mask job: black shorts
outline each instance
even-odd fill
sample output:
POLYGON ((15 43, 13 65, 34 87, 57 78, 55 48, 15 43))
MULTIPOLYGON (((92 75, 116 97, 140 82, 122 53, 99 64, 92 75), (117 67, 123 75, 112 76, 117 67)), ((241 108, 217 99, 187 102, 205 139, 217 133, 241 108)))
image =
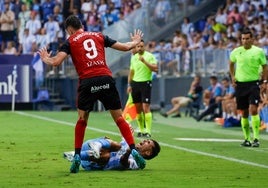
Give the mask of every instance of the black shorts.
POLYGON ((115 80, 112 77, 108 76, 98 76, 100 77, 96 77, 85 79, 80 80, 79 83, 77 101, 77 105, 78 109, 83 110, 88 112, 92 111, 95 103, 98 100, 102 103, 106 110, 114 110, 121 109, 122 107, 118 91, 115 84, 115 80))
POLYGON ((133 99, 133 103, 146 103, 150 104, 151 102, 151 93, 152 83, 151 81, 141 82, 136 82, 132 81, 131 84, 132 89, 132 93, 131 94, 133 99))
POLYGON ((248 109, 250 104, 259 106, 258 105, 260 101, 260 85, 259 81, 254 81, 250 82, 236 82, 237 86, 236 85, 235 93, 237 105, 237 109, 241 110, 246 109, 248 109))

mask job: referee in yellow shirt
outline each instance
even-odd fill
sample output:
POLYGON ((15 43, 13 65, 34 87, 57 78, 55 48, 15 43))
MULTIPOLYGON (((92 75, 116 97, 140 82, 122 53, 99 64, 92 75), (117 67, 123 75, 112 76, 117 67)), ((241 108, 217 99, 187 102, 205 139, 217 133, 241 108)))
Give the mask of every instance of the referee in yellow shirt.
POLYGON ((236 48, 231 52, 230 57, 230 75, 232 79, 233 86, 235 87, 235 92, 237 107, 242 113, 241 124, 245 140, 241 145, 245 147, 259 147, 259 136, 260 118, 258 112, 258 104, 260 101, 260 81, 259 81, 261 77, 260 73, 260 69, 263 69, 262 78, 264 79, 263 82, 267 82, 267 68, 266 57, 263 49, 253 45, 254 38, 252 32, 247 28, 242 31, 241 36, 241 41, 242 45, 236 48), (253 133, 253 143, 250 142, 250 130, 249 115, 251 115, 251 122, 253 133))
POLYGON ((128 78, 128 90, 127 88, 128 93, 131 93, 137 112, 137 123, 139 127, 138 137, 144 136, 149 138, 151 136, 152 118, 152 114, 150 108, 151 99, 152 77, 152 72, 157 72, 158 68, 156 59, 152 53, 146 51, 143 39, 136 47, 136 53, 132 56, 130 66, 130 70, 128 78))

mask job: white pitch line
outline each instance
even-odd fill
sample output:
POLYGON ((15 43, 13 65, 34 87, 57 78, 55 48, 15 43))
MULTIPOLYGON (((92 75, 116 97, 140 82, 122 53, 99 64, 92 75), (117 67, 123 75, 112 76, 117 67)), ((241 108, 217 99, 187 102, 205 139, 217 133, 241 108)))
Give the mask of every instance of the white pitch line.
POLYGON ((212 138, 174 138, 175 140, 186 141, 196 141, 201 142, 199 141, 204 142, 241 142, 241 139, 228 139, 212 138))
MULTIPOLYGON (((37 115, 27 113, 19 111, 16 111, 14 112, 20 115, 31 117, 38 119, 39 119, 52 122, 66 125, 75 127, 75 123, 72 123, 64 121, 54 119, 50 118, 37 115)), ((87 129, 93 130, 93 131, 105 133, 113 135, 120 136, 121 134, 110 131, 108 131, 96 128, 88 127, 87 125, 87 129)))
POLYGON ((161 145, 172 148, 185 151, 188 152, 201 155, 212 157, 226 160, 248 165, 253 166, 255 166, 263 168, 268 168, 268 165, 261 164, 247 161, 234 158, 218 155, 200 151, 190 149, 178 146, 170 145, 171 144, 160 143, 161 145))
MULTIPOLYGON (((268 168, 268 165, 261 164, 247 161, 229 157, 219 155, 205 152, 195 150, 178 146, 167 144, 168 143, 159 142, 160 145, 175 149, 184 151, 200 155, 212 157, 222 159, 229 161, 236 162, 242 164, 264 168, 268 168)), ((74 124, 72 123, 67 122, 54 119, 28 113, 17 111, 14 112, 20 115, 31 117, 44 120, 47 121, 58 123, 70 126, 74 126, 74 124)), ((87 128, 98 132, 106 133, 119 136, 121 135, 118 133, 113 132, 95 128, 87 128)))

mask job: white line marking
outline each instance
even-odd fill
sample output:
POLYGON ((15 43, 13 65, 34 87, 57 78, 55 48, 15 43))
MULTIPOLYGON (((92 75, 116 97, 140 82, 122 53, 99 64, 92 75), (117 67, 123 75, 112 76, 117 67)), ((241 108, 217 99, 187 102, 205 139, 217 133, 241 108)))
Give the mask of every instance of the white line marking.
MULTIPOLYGON (((159 142, 160 145, 175 149, 184 151, 200 155, 212 157, 222 159, 229 161, 235 162, 252 166, 254 166, 268 169, 268 165, 260 164, 243 160, 233 158, 219 155, 215 154, 208 153, 200 151, 190 149, 178 146, 176 146, 161 142, 159 142)), ((69 122, 61 121, 50 118, 40 116, 27 113, 23 112, 16 111, 14 112, 20 115, 31 117, 44 120, 47 121, 58 123, 70 126, 74 126, 74 124, 69 122)), ((97 132, 99 132, 106 133, 114 135, 120 136, 120 134, 115 132, 107 131, 95 128, 88 128, 97 132)))
MULTIPOLYGON (((37 115, 27 113, 18 111, 15 111, 17 114, 25 116, 32 117, 34 118, 43 120, 52 122, 66 125, 71 126, 73 126, 74 128, 75 125, 76 124, 64 121, 54 119, 50 118, 37 115)), ((87 125, 87 129, 93 130, 93 131, 105 133, 113 135, 120 136, 121 134, 110 131, 108 131, 96 128, 88 127, 87 125)))
POLYGON ((268 166, 267 165, 261 164, 256 163, 243 160, 233 158, 219 155, 215 154, 208 153, 200 151, 190 149, 178 146, 171 145, 163 143, 160 143, 161 145, 172 148, 185 151, 188 152, 201 155, 212 157, 226 160, 248 165, 253 166, 264 168, 268 168, 268 166))
POLYGON ((241 142, 241 140, 237 139, 228 139, 212 138, 174 138, 175 140, 186 141, 195 141, 210 142, 241 142))
POLYGON ((249 150, 255 150, 253 151, 264 153, 268 153, 268 148, 253 148, 247 147, 249 148, 245 148, 249 150))

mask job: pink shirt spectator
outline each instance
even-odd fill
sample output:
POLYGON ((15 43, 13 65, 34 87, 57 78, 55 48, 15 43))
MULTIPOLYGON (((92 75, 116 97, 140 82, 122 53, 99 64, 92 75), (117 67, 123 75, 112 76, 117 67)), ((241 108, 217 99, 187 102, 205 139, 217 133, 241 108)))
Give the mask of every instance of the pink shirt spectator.
POLYGON ((232 18, 234 18, 236 22, 240 24, 241 25, 243 25, 243 19, 241 15, 238 10, 238 9, 237 5, 236 7, 234 7, 233 11, 230 12, 227 17, 227 24, 231 24, 232 22, 232 18))

